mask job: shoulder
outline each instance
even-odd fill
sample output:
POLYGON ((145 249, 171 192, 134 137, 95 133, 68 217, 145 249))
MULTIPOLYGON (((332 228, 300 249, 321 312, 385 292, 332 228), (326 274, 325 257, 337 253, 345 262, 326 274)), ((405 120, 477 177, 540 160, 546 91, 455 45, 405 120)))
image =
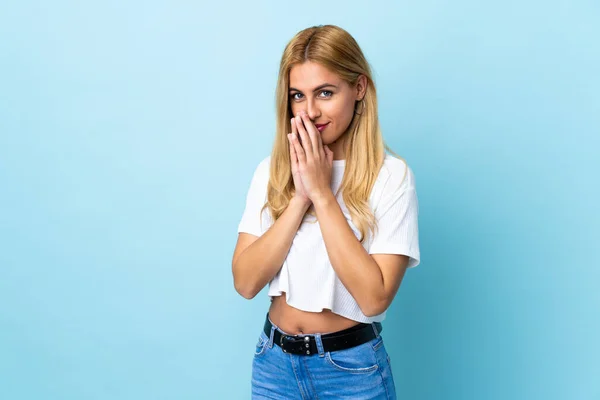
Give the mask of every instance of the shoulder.
POLYGON ((254 172, 254 178, 262 180, 266 179, 268 180, 270 168, 270 163, 271 157, 270 155, 261 159, 257 165, 256 166, 254 172))
POLYGON ((415 176, 411 168, 403 158, 398 158, 387 153, 381 169, 379 179, 383 180, 386 191, 395 191, 399 189, 405 190, 411 188, 415 188, 416 185, 415 176))
POLYGON ((250 198, 258 199, 258 198, 262 199, 265 194, 267 190, 269 178, 270 162, 270 157, 265 157, 260 160, 253 168, 249 166, 245 166, 243 174, 251 174, 250 183, 247 196, 250 198))
POLYGON ((269 155, 265 157, 260 161, 259 166, 264 165, 266 165, 268 167, 270 163, 271 157, 270 155, 269 155))

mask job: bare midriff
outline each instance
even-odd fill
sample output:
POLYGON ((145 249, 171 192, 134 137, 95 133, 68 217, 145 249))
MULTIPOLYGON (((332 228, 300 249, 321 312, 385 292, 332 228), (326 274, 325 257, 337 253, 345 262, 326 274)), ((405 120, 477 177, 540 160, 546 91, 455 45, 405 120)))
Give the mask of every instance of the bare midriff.
POLYGON ((273 323, 279 327, 282 331, 292 335, 321 333, 322 334, 334 332, 347 329, 360 323, 333 313, 329 309, 325 309, 321 312, 306 312, 293 307, 287 304, 286 299, 286 293, 283 291, 281 296, 277 296, 273 298, 269 311, 269 317, 273 323))

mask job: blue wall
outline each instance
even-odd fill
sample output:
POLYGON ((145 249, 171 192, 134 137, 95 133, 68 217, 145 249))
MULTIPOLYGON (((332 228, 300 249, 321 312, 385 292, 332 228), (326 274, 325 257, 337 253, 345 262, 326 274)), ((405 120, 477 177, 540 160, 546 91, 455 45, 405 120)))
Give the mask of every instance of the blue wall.
POLYGON ((416 174, 420 206, 421 265, 407 273, 383 327, 400 397, 414 399, 600 399, 600 332, 599 249, 600 6, 594 1, 483 2, 462 0, 406 2, 214 2, 202 5, 192 1, 14 2, 0 6, 0 399, 248 399, 252 353, 269 304, 265 290, 249 302, 233 291, 230 262, 252 170, 270 152, 274 129, 274 94, 279 58, 287 41, 299 30, 315 24, 335 23, 349 31, 361 45, 375 72, 384 137, 391 147, 406 158, 416 174))

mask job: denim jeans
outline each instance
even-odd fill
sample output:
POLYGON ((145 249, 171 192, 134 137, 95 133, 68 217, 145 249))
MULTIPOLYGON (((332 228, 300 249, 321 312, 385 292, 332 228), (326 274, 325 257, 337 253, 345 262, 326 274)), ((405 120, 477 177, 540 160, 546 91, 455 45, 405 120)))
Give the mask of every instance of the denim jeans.
POLYGON ((332 399, 350 399, 355 400, 380 399, 384 400, 396 399, 395 387, 389 358, 381 335, 363 344, 347 349, 328 352, 324 351, 320 333, 314 335, 319 354, 309 355, 285 354, 280 347, 273 343, 273 332, 277 329, 286 334, 273 323, 270 334, 260 333, 253 358, 251 387, 253 400, 262 399, 300 400, 317 399, 321 400, 332 399))

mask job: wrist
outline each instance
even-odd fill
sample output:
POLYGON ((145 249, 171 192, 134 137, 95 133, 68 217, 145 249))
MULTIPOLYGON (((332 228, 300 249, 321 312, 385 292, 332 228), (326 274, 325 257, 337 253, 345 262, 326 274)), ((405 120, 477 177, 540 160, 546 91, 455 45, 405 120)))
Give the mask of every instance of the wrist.
POLYGON ((321 194, 313 199, 313 203, 315 206, 315 208, 325 206, 333 202, 337 203, 337 200, 334 195, 332 191, 328 191, 322 194, 321 194))
POLYGON ((312 202, 310 199, 306 200, 297 197, 293 197, 290 201, 290 205, 293 205, 303 209, 306 212, 310 207, 312 202))

